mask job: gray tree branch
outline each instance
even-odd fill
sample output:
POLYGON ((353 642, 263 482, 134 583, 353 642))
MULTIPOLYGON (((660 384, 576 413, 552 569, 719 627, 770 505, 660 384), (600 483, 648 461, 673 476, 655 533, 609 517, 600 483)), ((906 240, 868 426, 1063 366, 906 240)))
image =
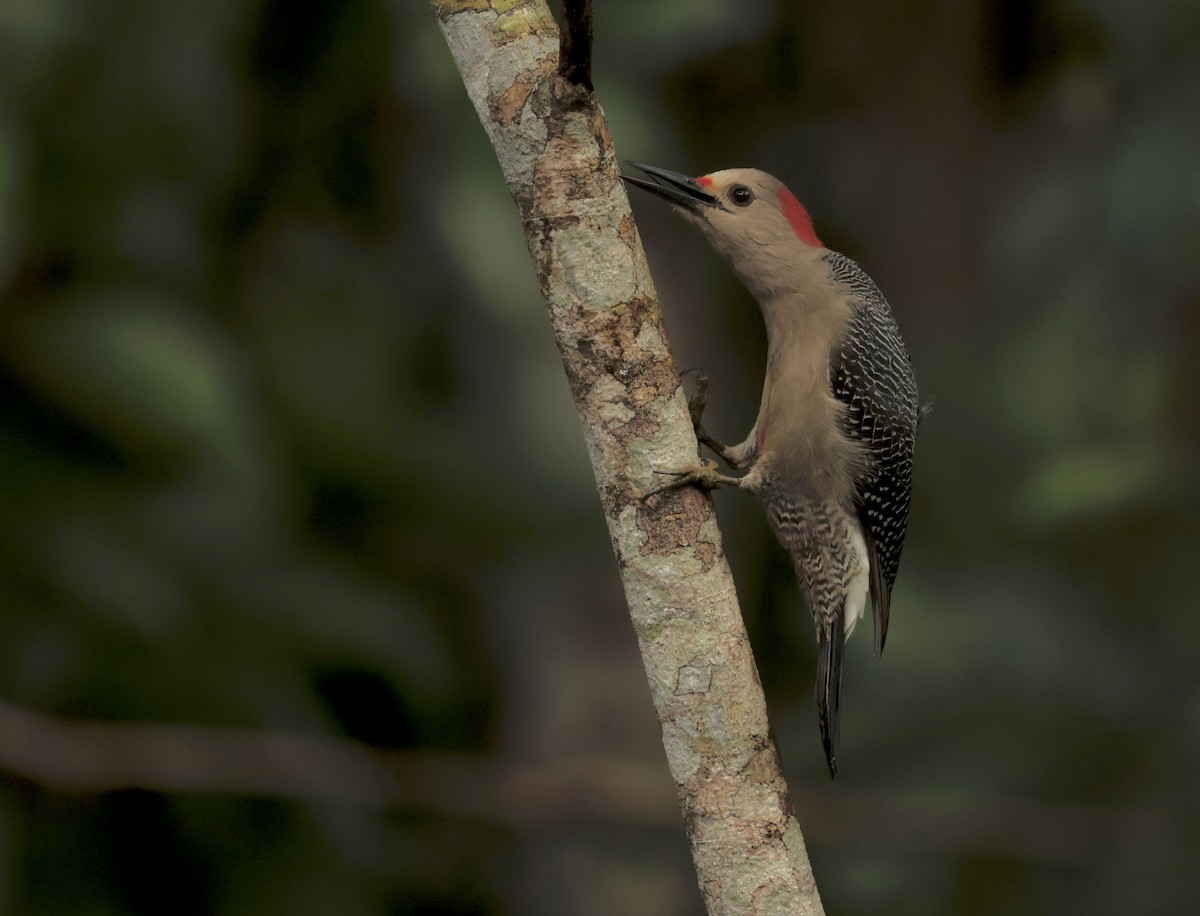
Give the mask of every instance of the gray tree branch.
POLYGON ((653 285, 625 194, 604 116, 592 92, 559 76, 559 33, 544 0, 431 0, 473 104, 491 141, 520 214, 580 418, 681 806, 702 893, 710 914, 824 914, 769 726, 764 698, 709 497, 690 487, 642 501, 638 496, 656 483, 654 469, 694 463, 697 446, 677 370, 669 352, 653 285))

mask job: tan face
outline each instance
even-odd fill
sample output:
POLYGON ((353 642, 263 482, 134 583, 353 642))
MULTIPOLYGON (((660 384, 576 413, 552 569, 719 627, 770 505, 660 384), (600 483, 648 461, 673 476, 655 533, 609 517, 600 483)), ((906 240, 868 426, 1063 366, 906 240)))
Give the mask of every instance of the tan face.
POLYGON ((696 178, 696 184, 714 194, 717 199, 715 206, 696 208, 690 212, 706 219, 715 233, 732 236, 737 240, 750 239, 758 243, 772 242, 789 247, 796 240, 815 249, 823 247, 813 230, 810 217, 803 206, 779 180, 757 169, 727 169, 696 178))
POLYGON ((711 205, 679 209, 707 236, 714 248, 724 256, 748 288, 758 296, 769 296, 781 290, 795 288, 802 279, 796 274, 806 271, 807 265, 825 252, 824 247, 815 234, 807 212, 786 187, 772 176, 754 169, 728 169, 697 178, 695 183, 716 197, 711 205))
POLYGON ((696 224, 759 300, 799 290, 823 271, 818 263, 826 250, 813 230, 807 211, 782 183, 769 174, 753 169, 729 169, 694 178, 654 166, 630 163, 652 180, 623 175, 627 183, 669 201, 681 215, 696 224))

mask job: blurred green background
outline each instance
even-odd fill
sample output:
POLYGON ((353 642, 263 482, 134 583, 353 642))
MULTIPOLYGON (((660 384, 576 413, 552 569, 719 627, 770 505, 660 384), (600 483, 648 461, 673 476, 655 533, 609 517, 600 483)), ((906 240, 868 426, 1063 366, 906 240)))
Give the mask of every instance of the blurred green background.
MULTIPOLYGON (((428 7, 417 0, 178 0, 5 0, 0 18, 0 911, 24 914, 698 914, 702 908, 577 421, 508 193, 428 7)), ((780 174, 811 210, 822 239, 862 262, 894 304, 933 412, 919 442, 915 504, 883 661, 855 639, 845 673, 842 779, 830 786, 816 734, 811 630, 788 564, 751 498, 720 493, 718 506, 777 735, 829 914, 1181 914, 1200 908, 1200 606, 1195 585, 1200 538, 1200 4, 1082 0, 597 2, 595 80, 620 156, 695 173, 749 164, 780 174)), ((710 373, 710 429, 734 441, 752 424, 761 380, 764 335, 753 303, 698 235, 649 198, 635 202, 678 362, 710 373)))

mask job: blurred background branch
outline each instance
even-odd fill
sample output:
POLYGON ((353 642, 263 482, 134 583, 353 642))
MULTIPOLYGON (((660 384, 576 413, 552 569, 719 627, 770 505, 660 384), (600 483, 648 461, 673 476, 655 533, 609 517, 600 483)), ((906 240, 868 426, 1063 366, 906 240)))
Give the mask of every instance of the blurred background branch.
MULTIPOLYGON (((425 751, 388 752, 351 740, 292 732, 141 723, 89 723, 50 718, 0 700, 0 770, 57 791, 90 794, 134 789, 168 793, 261 796, 307 802, 330 802, 485 821, 519 831, 590 823, 677 829, 680 810, 661 766, 636 759, 588 758, 547 765, 501 761, 486 755, 425 751)), ((836 798, 801 784, 791 791, 813 839, 839 847, 870 851, 915 849, 939 855, 993 855, 1056 866, 1085 866, 1098 860, 1149 871, 1179 857, 1180 821, 1169 810, 1130 805, 1069 804, 949 792, 913 791, 899 793, 882 788, 856 787, 836 798)))

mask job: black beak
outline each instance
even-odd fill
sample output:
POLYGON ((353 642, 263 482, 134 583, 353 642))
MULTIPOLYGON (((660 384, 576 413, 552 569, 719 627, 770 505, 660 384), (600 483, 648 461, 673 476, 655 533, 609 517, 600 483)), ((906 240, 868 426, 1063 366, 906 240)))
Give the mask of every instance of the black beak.
POLYGON ((621 175, 625 182, 661 197, 672 203, 694 212, 700 211, 702 207, 718 205, 718 198, 712 191, 702 186, 694 179, 678 173, 652 166, 631 162, 627 164, 647 174, 653 181, 621 175))

